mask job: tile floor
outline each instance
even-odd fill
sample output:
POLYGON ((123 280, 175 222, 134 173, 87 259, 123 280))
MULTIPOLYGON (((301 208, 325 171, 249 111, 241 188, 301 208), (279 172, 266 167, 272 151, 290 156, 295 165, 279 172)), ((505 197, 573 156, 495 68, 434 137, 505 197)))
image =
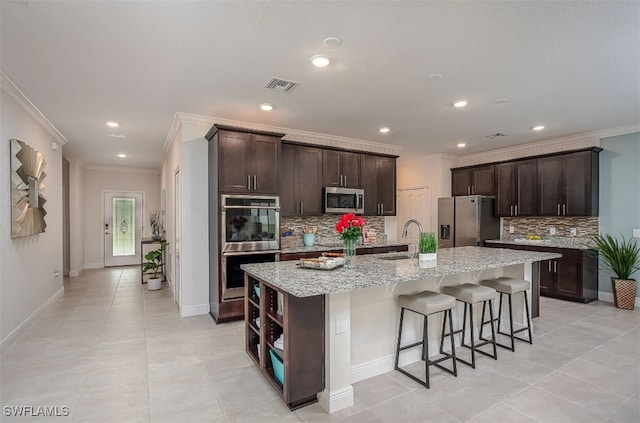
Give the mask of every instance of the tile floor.
MULTIPOLYGON (((543 298, 540 318, 535 319, 535 345, 518 343, 516 353, 499 349, 499 361, 482 358, 476 371, 461 365, 458 379, 434 370, 431 389, 427 390, 397 372, 392 372, 355 384, 355 406, 328 416, 317 404, 290 413, 243 351, 243 328, 240 322, 216 326, 207 315, 181 319, 166 283, 161 291, 148 292, 139 284, 139 267, 87 270, 81 278, 65 279, 65 294, 33 323, 14 344, 5 348, 0 358, 0 401, 3 406, 68 406, 70 415, 54 419, 81 422, 277 422, 285 421, 408 422, 640 422, 640 310, 628 311, 618 310, 608 303, 597 302, 585 305, 543 298)), ((2 412, 1 421, 13 421, 2 412)))

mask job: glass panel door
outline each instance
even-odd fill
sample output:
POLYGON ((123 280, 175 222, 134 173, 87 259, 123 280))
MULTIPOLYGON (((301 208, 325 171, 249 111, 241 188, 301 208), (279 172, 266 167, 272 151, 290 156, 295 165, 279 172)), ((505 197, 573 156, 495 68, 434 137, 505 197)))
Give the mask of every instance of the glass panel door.
POLYGON ((104 226, 104 266, 111 266, 135 265, 141 263, 140 246, 142 231, 142 225, 143 193, 107 192, 104 198, 104 215, 105 219, 104 226))

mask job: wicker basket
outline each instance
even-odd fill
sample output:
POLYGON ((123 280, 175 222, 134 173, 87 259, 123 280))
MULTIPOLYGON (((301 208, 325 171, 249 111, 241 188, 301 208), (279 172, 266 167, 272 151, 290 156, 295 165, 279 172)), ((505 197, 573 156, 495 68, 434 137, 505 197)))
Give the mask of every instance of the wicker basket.
POLYGON ((635 300, 637 288, 637 281, 633 280, 624 280, 620 279, 612 278, 613 294, 614 296, 615 306, 621 309, 626 309, 633 310, 635 305, 635 300))

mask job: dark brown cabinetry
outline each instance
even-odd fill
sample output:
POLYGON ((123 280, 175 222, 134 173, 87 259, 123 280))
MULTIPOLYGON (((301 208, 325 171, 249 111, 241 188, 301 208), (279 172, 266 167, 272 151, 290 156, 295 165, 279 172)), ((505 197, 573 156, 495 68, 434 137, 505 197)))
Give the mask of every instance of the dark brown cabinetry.
POLYGON ((282 134, 244 131, 240 128, 232 128, 219 125, 215 125, 206 136, 207 139, 214 142, 218 149, 218 192, 223 193, 240 193, 279 194, 280 190, 279 165, 281 141, 282 134))
POLYGON ((597 252, 593 250, 584 250, 542 247, 505 244, 488 243, 486 247, 507 248, 521 250, 557 253, 562 254, 563 258, 541 261, 539 267, 539 275, 540 295, 588 303, 598 299, 598 261, 597 252))
POLYGON ((396 215, 396 158, 364 154, 362 156, 362 187, 364 190, 364 215, 371 215, 392 216, 396 215))
POLYGON ((539 204, 538 215, 543 216, 598 216, 598 158, 597 151, 589 150, 554 156, 538 158, 538 176, 539 204))
POLYGON ((338 187, 361 188, 361 154, 346 151, 323 149, 323 187, 338 187))
POLYGON ((495 176, 496 216, 535 216, 537 212, 537 167, 535 158, 521 161, 499 163, 495 165, 495 176))
POLYGON ((263 375, 291 410, 317 401, 317 394, 324 389, 324 296, 317 296, 301 298, 295 297, 281 291, 265 282, 246 274, 245 279, 245 349, 249 356, 260 369, 263 375), (282 349, 275 347, 276 340, 281 337, 285 341, 282 349))
POLYGON ((494 165, 484 165, 467 168, 452 169, 452 196, 477 195, 485 195, 489 196, 494 195, 494 165))
POLYGON ((281 189, 280 200, 282 216, 317 215, 322 215, 322 171, 323 149, 298 145, 283 144, 281 162, 281 189))
MULTIPOLYGON (((379 254, 393 252, 403 252, 408 251, 408 245, 404 244, 403 245, 385 246, 374 247, 358 248, 356 251, 356 255, 360 255, 379 254)), ((280 261, 289 261, 298 260, 304 258, 316 258, 321 256, 323 252, 317 251, 313 252, 284 253, 280 255, 280 261)), ((333 250, 325 251, 334 253, 338 252, 342 252, 342 248, 333 250)))

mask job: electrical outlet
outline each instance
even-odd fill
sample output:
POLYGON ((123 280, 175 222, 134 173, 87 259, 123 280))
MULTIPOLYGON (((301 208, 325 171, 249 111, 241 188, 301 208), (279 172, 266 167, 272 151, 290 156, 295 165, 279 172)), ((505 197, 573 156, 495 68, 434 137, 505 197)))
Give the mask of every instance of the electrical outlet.
POLYGON ((577 229, 575 228, 570 228, 570 236, 576 236, 577 234, 577 229))
POLYGON ((515 229, 513 225, 511 225, 508 227, 509 233, 514 233, 515 231, 515 229))
POLYGON ((335 334, 338 335, 346 333, 347 329, 348 321, 344 316, 337 316, 335 320, 335 334))
POLYGON ((556 235, 556 231, 555 227, 550 227, 549 230, 549 234, 552 235, 556 235))
POLYGON ((634 238, 640 238, 640 229, 633 229, 633 233, 632 233, 634 238))

